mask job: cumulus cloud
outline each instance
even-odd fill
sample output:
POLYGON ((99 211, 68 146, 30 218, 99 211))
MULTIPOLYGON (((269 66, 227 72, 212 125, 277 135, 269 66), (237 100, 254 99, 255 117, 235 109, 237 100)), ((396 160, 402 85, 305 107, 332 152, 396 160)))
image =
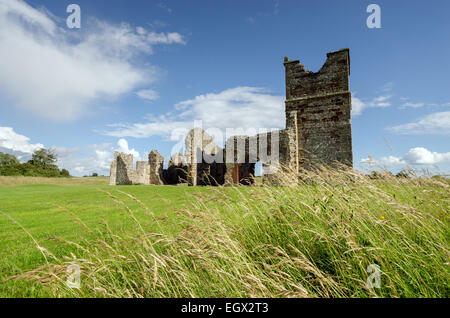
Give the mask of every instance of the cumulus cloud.
POLYGON ((95 172, 101 175, 109 175, 110 166, 114 155, 114 151, 124 152, 133 155, 134 162, 140 159, 140 154, 134 148, 130 149, 127 139, 118 139, 117 147, 113 147, 110 143, 96 144, 92 144, 80 149, 80 148, 51 147, 55 150, 58 157, 58 165, 60 169, 65 168, 74 176, 78 176, 91 175, 95 172))
POLYGON ((363 164, 367 164, 372 167, 375 166, 383 166, 387 167, 400 166, 405 166, 406 162, 401 158, 393 156, 383 157, 379 159, 375 159, 375 158, 369 155, 368 158, 365 158, 360 161, 363 164))
POLYGON ((420 134, 440 134, 445 135, 450 134, 450 110, 445 112, 438 112, 427 115, 415 121, 408 123, 390 127, 385 128, 391 132, 397 134, 413 135, 420 134))
POLYGON ((153 67, 142 68, 136 64, 134 58, 140 54, 152 54, 154 44, 185 44, 183 37, 176 32, 168 33, 149 32, 143 28, 136 29, 125 23, 115 25, 94 19, 86 19, 81 30, 70 32, 64 27, 59 27, 54 17, 45 10, 37 10, 21 0, 1 0, 0 5, 0 76, 0 91, 12 100, 14 105, 33 112, 43 117, 58 120, 71 120, 81 117, 87 112, 94 101, 100 98, 114 98, 133 91, 139 86, 157 81, 157 73, 153 67))
MULTIPOLYGON (((83 148, 76 147, 72 148, 68 148, 59 146, 48 147, 54 151, 58 158, 57 162, 59 169, 67 169, 74 176, 90 175, 95 172, 105 175, 109 175, 109 169, 113 156, 113 149, 110 144, 103 144, 99 145, 89 145, 83 148)), ((22 162, 29 160, 34 151, 45 147, 42 143, 31 144, 28 137, 15 133, 13 129, 9 127, 0 127, 0 151, 14 155, 22 162)))
MULTIPOLYGON (((57 146, 49 147, 54 151, 58 158, 58 165, 60 169, 65 168, 74 176, 79 176, 91 174, 94 172, 105 174, 109 174, 109 168, 112 158, 112 150, 110 144, 104 144, 102 145, 91 145, 83 149, 77 147, 73 148, 69 148, 57 146)), ((22 162, 29 160, 34 151, 46 147, 40 143, 34 144, 30 143, 30 138, 15 132, 13 128, 9 127, 0 127, 0 151, 14 155, 22 162)))
POLYGON ((352 116, 358 116, 362 114, 362 112, 366 106, 364 102, 362 102, 362 100, 354 96, 352 96, 352 111, 351 109, 352 116))
POLYGON ((44 147, 44 145, 39 143, 34 144, 30 143, 30 138, 20 134, 16 133, 12 127, 0 127, 0 148, 14 152, 16 154, 32 154, 34 151, 44 147))
POLYGON ((403 158, 407 163, 415 165, 431 165, 441 163, 450 163, 450 152, 444 153, 431 152, 425 148, 421 147, 417 147, 409 150, 409 151, 403 158))
POLYGON ((445 163, 450 163, 450 152, 444 153, 432 152, 427 149, 423 147, 416 147, 411 149, 402 157, 389 156, 376 159, 370 156, 361 160, 361 163, 370 165, 371 166, 379 166, 394 167, 398 166, 419 165, 433 165, 445 163))
POLYGON ((111 144, 106 143, 104 144, 94 144, 81 148, 52 147, 58 158, 58 167, 61 169, 67 169, 71 175, 76 176, 92 175, 94 172, 103 175, 109 175, 109 170, 113 155, 111 144))
POLYGON ((269 94, 265 89, 256 87, 236 87, 217 93, 210 93, 197 96, 192 99, 175 104, 176 116, 171 113, 155 118, 150 118, 149 122, 144 123, 122 124, 114 124, 109 126, 113 129, 103 133, 107 135, 119 137, 127 137, 144 138, 156 135, 160 136, 169 137, 172 132, 177 129, 192 129, 194 120, 201 120, 204 129, 211 128, 217 128, 224 131, 227 128, 242 128, 246 129, 250 127, 258 129, 261 128, 283 128, 285 124, 284 111, 284 97, 269 94))
POLYGON ((117 144, 119 148, 116 150, 118 151, 133 155, 134 159, 136 159, 140 158, 139 152, 135 151, 135 149, 129 149, 128 143, 126 139, 122 138, 118 140, 117 144))
MULTIPOLYGON (((122 138, 117 141, 117 146, 113 147, 111 143, 93 144, 82 147, 76 147, 70 148, 59 146, 54 146, 48 147, 54 151, 58 159, 57 164, 60 169, 67 169, 74 176, 90 175, 95 172, 104 175, 109 175, 110 165, 113 159, 114 150, 134 155, 134 161, 141 160, 140 154, 134 148, 130 148, 128 141, 122 138)), ((43 148, 47 148, 41 143, 30 143, 30 138, 15 132, 13 128, 9 127, 0 127, 0 151, 14 155, 22 162, 31 159, 31 154, 36 150, 43 148)))

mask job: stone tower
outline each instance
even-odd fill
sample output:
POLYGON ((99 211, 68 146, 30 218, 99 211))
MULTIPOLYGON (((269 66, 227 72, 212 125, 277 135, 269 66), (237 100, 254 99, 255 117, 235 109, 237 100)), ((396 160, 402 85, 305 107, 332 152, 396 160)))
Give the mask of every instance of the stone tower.
POLYGON ((299 60, 289 60, 286 56, 284 62, 286 77, 286 129, 297 131, 297 138, 298 166, 308 168, 316 163, 327 164, 332 164, 336 161, 348 165, 353 166, 351 124, 351 94, 349 90, 350 60, 349 49, 344 49, 328 53, 326 62, 317 73, 306 70, 299 60))

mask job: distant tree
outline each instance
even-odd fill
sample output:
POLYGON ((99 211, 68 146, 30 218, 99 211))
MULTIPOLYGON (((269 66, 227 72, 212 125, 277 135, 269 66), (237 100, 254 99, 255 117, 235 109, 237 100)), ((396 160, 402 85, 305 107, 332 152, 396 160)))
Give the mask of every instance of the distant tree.
POLYGON ((10 176, 21 175, 21 165, 19 160, 13 155, 0 152, 0 175, 10 176))
POLYGON ((20 162, 15 156, 11 154, 7 154, 2 152, 0 152, 0 166, 8 166, 19 165, 20 163, 20 162))
POLYGON ((47 169, 45 168, 52 168, 56 167, 57 156, 56 155, 53 151, 53 150, 42 148, 40 149, 35 151, 32 155, 32 160, 28 161, 36 167, 47 169))
POLYGON ((92 177, 98 177, 98 173, 94 173, 96 172, 92 173, 92 177))
POLYGON ((0 152, 0 175, 9 176, 32 176, 55 177, 67 177, 71 174, 65 169, 60 170, 56 164, 57 160, 56 154, 51 150, 43 148, 36 151, 32 154, 32 159, 27 162, 22 163, 13 155, 0 152))

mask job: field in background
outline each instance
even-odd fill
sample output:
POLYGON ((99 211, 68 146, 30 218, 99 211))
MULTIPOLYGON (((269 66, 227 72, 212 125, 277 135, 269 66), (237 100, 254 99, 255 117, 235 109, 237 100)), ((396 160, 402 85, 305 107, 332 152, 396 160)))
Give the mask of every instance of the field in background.
POLYGON ((237 187, 107 186, 108 178, 32 178, 0 177, 0 255, 0 297, 292 297, 449 297, 449 180, 442 178, 426 178, 408 179, 389 177, 373 180, 348 173, 327 171, 296 187, 237 187), (81 289, 71 289, 66 286, 67 268, 71 263, 81 266, 81 289), (377 264, 382 271, 380 288, 367 288, 368 275, 367 266, 377 264))
POLYGON ((66 185, 107 185, 109 182, 109 177, 63 177, 55 178, 39 177, 17 176, 0 176, 0 187, 5 186, 12 186, 34 184, 43 184, 66 185))

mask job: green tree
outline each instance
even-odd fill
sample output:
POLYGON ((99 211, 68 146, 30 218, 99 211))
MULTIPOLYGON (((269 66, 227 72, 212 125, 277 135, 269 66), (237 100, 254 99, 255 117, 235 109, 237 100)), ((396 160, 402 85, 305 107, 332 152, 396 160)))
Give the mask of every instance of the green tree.
POLYGON ((61 172, 61 176, 66 177, 70 177, 70 173, 69 172, 67 169, 62 169, 61 172))
POLYGON ((38 168, 50 169, 57 168, 56 164, 57 158, 57 157, 53 150, 49 149, 42 148, 40 149, 35 151, 32 155, 32 160, 28 161, 33 165, 38 168))
POLYGON ((1 152, 0 153, 0 166, 15 166, 20 164, 19 160, 14 156, 14 155, 1 152))
POLYGON ((27 162, 22 163, 13 155, 0 152, 0 175, 9 176, 20 176, 18 175, 26 176, 61 177, 70 177, 70 173, 67 169, 63 169, 60 171, 56 163, 57 161, 57 157, 53 150, 43 148, 35 151, 32 155, 32 159, 27 162))

